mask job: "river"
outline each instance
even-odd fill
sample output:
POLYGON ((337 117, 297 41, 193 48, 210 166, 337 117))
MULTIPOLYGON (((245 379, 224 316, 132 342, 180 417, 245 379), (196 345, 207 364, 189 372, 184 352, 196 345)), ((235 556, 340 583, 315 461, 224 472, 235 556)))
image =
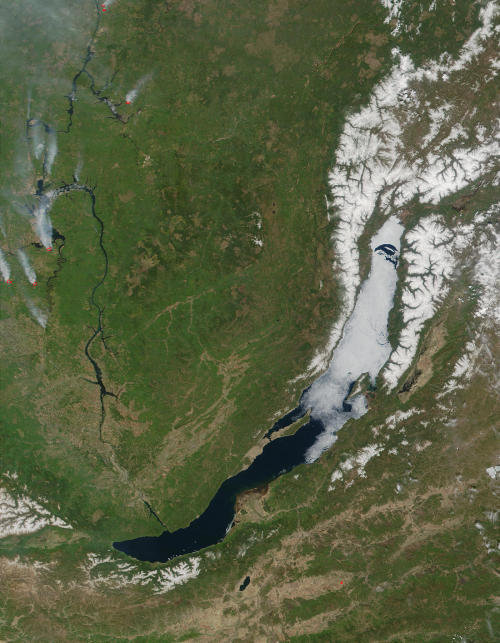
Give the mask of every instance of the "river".
POLYGON ((364 394, 356 390, 356 385, 365 375, 374 386, 377 375, 389 357, 391 348, 388 338, 388 318, 393 302, 397 281, 397 260, 403 227, 395 217, 390 217, 371 240, 372 257, 370 274, 360 287, 355 306, 343 330, 343 335, 333 353, 328 370, 302 393, 298 406, 276 422, 266 435, 282 430, 310 412, 309 420, 293 434, 279 437, 268 443, 248 467, 224 481, 204 512, 187 526, 173 532, 165 531, 159 536, 148 536, 112 543, 116 549, 138 559, 153 562, 164 562, 177 556, 198 551, 221 541, 231 528, 234 519, 236 498, 242 493, 270 482, 301 464, 313 462, 335 442, 337 432, 348 420, 360 418, 368 409, 364 394))

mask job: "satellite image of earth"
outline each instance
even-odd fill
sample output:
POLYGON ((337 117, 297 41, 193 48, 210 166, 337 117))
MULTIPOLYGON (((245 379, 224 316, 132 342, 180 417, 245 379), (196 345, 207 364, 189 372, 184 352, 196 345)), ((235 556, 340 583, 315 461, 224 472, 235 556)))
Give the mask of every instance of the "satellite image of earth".
POLYGON ((0 5, 0 643, 175 643, 486 643, 500 641, 500 4, 499 0, 6 0, 0 5))

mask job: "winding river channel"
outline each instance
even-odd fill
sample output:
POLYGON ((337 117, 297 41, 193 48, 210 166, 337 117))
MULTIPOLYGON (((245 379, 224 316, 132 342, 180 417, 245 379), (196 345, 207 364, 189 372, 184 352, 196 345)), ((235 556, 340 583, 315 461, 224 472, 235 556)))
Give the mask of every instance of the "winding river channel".
MULTIPOLYGON (((105 409, 104 400, 106 396, 117 397, 114 393, 108 390, 104 384, 102 370, 98 363, 91 353, 91 347, 94 341, 100 336, 104 343, 104 330, 102 321, 103 310, 96 298, 97 291, 103 284, 108 274, 108 256, 103 243, 104 229, 104 224, 96 211, 96 196, 93 188, 85 184, 81 184, 76 181, 70 184, 66 184, 54 189, 47 189, 45 182, 45 171, 43 178, 38 181, 36 195, 39 204, 33 208, 33 213, 40 231, 41 243, 34 243, 39 248, 53 243, 59 238, 62 242, 57 249, 59 255, 56 269, 47 282, 49 296, 51 296, 53 283, 65 262, 61 252, 65 242, 65 237, 52 227, 49 216, 49 212, 54 201, 59 197, 76 191, 85 193, 89 196, 91 206, 90 210, 93 218, 98 223, 98 245, 103 258, 103 270, 101 276, 92 289, 89 300, 90 304, 97 314, 97 319, 95 328, 85 344, 84 352, 94 371, 95 377, 95 383, 99 389, 101 415, 99 425, 99 436, 103 443, 102 430, 105 418, 105 409)), ((28 129, 34 125, 27 124, 28 129)), ((52 249, 52 245, 47 247, 52 249)))
MULTIPOLYGON (((387 333, 388 319, 396 290, 399 246, 403 228, 395 217, 390 217, 371 240, 372 257, 370 273, 359 289, 354 309, 344 326, 342 336, 333 353, 328 369, 302 393, 297 407, 280 418, 267 432, 268 443, 248 467, 223 482, 204 512, 185 527, 172 532, 166 530, 159 536, 148 536, 112 543, 117 550, 144 561, 163 562, 178 556, 198 551, 222 541, 234 522, 236 500, 240 494, 264 485, 304 463, 312 463, 335 442, 338 431, 347 421, 361 417, 369 409, 363 391, 367 384, 374 386, 377 375, 388 359, 391 351, 387 333), (306 422, 292 434, 270 439, 272 434, 279 432, 304 418, 306 422)), ((98 225, 98 243, 103 259, 103 271, 90 296, 90 303, 97 315, 95 327, 85 345, 84 352, 93 369, 100 397, 101 415, 98 434, 103 442, 102 429, 105 418, 105 398, 115 394, 106 389, 101 368, 91 353, 93 342, 100 337, 104 341, 102 320, 103 311, 95 296, 108 275, 108 257, 103 243, 104 223, 97 213, 94 189, 79 182, 75 172, 74 182, 54 189, 47 188, 47 181, 57 150, 56 131, 45 123, 28 117, 26 124, 28 141, 32 132, 36 158, 42 139, 40 132, 44 132, 48 145, 43 158, 42 178, 37 183, 37 205, 32 212, 41 243, 36 245, 50 250, 55 239, 60 238, 58 267, 48 282, 49 291, 64 263, 61 251, 65 238, 53 229, 48 214, 54 200, 61 195, 75 191, 83 191, 89 196, 92 216, 98 225)), ((90 90, 97 101, 108 108, 111 118, 125 124, 129 119, 118 112, 121 103, 113 103, 105 93, 113 78, 100 89, 96 88, 94 78, 87 68, 94 55, 94 45, 101 18, 101 11, 96 3, 96 21, 81 67, 72 79, 71 91, 66 97, 68 103, 66 128, 58 132, 67 135, 71 133, 79 79, 85 75, 90 81, 90 90)), ((145 501, 150 512, 163 525, 151 506, 145 501)))
POLYGON ((180 555, 195 552, 221 541, 231 528, 234 519, 236 499, 241 493, 261 486, 290 471, 300 464, 313 462, 335 442, 337 432, 348 420, 358 418, 369 410, 359 384, 365 376, 373 385, 377 375, 389 357, 391 351, 387 331, 389 313, 392 307, 397 280, 397 260, 403 227, 395 217, 390 217, 371 241, 372 257, 370 274, 360 287, 354 309, 344 327, 342 337, 333 353, 328 370, 302 393, 298 406, 278 420, 265 436, 282 430, 310 413, 309 419, 293 434, 279 437, 266 444, 262 451, 247 468, 224 481, 204 512, 187 526, 173 532, 165 531, 158 537, 147 536, 113 543, 116 549, 138 559, 153 562, 163 562, 180 555))

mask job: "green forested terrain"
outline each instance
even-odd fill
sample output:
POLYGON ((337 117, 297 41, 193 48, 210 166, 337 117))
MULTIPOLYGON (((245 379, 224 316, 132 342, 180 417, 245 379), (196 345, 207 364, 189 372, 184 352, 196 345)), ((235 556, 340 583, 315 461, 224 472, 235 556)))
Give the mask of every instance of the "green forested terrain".
MULTIPOLYGON (((301 467, 241 501, 234 528, 223 542, 200 554, 197 577, 162 594, 155 583, 184 559, 163 566, 137 562, 111 549, 112 541, 163 532, 150 507, 170 531, 186 525, 202 512, 222 482, 248 464, 264 444, 263 436, 279 414, 293 407, 312 377, 299 377, 326 340, 344 299, 330 239, 336 223, 327 213, 328 175, 346 116, 365 105, 375 85, 390 71, 393 47, 411 55, 416 65, 447 52, 454 56, 479 23, 477 4, 458 1, 431 9, 431 2, 405 4, 400 18, 407 28, 395 32, 383 5, 373 0, 255 0, 249 3, 226 0, 116 0, 105 7, 90 0, 22 1, 0 8, 4 72, 1 82, 1 247, 12 269, 12 284, 0 283, 0 331, 2 340, 0 466, 1 486, 15 499, 27 495, 73 528, 46 526, 42 530, 0 537, 0 639, 7 641, 370 641, 494 641, 500 630, 500 611, 493 598, 499 580, 492 571, 495 520, 494 482, 483 473, 491 464, 498 396, 487 364, 445 411, 435 397, 447 381, 468 337, 474 300, 467 274, 458 280, 436 319, 426 326, 418 357, 427 351, 427 381, 407 394, 375 395, 369 414, 342 430, 335 446, 313 465, 301 467), (44 189, 79 183, 93 191, 73 190, 55 199, 49 215, 61 237, 47 253, 29 216, 44 163, 34 152, 39 120, 56 132, 58 150, 44 189), (331 472, 376 438, 384 451, 366 465, 367 478, 349 473, 330 491, 331 472), (15 258, 23 247, 37 274, 37 287, 31 287, 15 258), (389 415, 412 408, 420 410, 401 424, 387 425, 389 415), (107 391, 101 405, 95 370, 85 351, 97 364, 107 391), (48 314, 45 328, 34 320, 32 306, 48 314), (237 589, 247 574, 252 579, 243 593, 237 589), (125 96, 136 87, 138 95, 127 105, 125 96)), ((466 217, 496 200, 491 186, 467 196, 460 215, 466 217)), ((478 109, 490 109, 493 96, 478 97, 478 109)), ((391 320, 394 338, 402 323, 396 310, 391 320)), ((493 333, 483 339, 491 351, 498 351, 493 333)), ((417 208, 408 215, 411 223, 421 215, 417 208)))

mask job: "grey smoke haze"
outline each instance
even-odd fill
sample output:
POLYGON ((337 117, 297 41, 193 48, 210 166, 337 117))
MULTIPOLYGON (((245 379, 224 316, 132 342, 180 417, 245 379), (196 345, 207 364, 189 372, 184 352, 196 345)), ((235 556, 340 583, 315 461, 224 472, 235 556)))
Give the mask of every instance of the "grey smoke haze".
POLYGON ((150 81, 152 77, 152 72, 140 78, 132 90, 128 91, 125 97, 126 103, 133 103, 144 86, 144 85, 150 81))
POLYGON ((2 73, 7 85, 4 89, 11 92, 11 97, 24 102, 29 89, 33 100, 32 108, 46 103, 51 93, 57 91, 67 92, 68 74, 64 73, 61 67, 54 64, 56 60, 60 61, 63 57, 70 70, 76 69, 85 49, 95 16, 96 6, 94 0, 17 0, 13 2, 0 2, 0 54, 2 61, 2 73))
POLYGON ((83 159, 80 157, 77 164, 73 175, 75 180, 79 182, 80 178, 81 172, 83 168, 83 159))
POLYGON ((18 259, 28 280, 32 284, 36 284, 36 275, 35 271, 31 265, 28 257, 26 253, 23 249, 18 249, 17 252, 18 259))
POLYGON ((0 248, 0 273, 1 273, 4 280, 4 281, 8 281, 10 278, 10 267, 2 250, 0 248))
POLYGON ((45 162, 47 174, 51 174, 53 164, 55 160, 57 153, 57 135, 55 131, 51 130, 47 135, 47 143, 46 164, 45 162))
POLYGON ((33 127, 30 131, 33 149, 33 154, 37 160, 41 159, 45 148, 45 133, 41 127, 33 127))
POLYGON ((48 320, 48 315, 43 311, 38 308, 30 298, 25 297, 26 304, 30 312, 39 325, 43 328, 45 328, 48 320))
POLYGON ((47 248, 51 247, 52 243, 52 223, 49 214, 49 212, 55 197, 54 191, 49 191, 41 197, 37 206, 34 211, 35 223, 35 229, 39 237, 42 244, 47 248))
POLYGON ((22 210, 27 196, 34 192, 35 169, 30 160, 41 160, 45 151, 47 170, 52 170, 57 148, 57 140, 47 140, 42 126, 30 129, 29 135, 32 140, 31 150, 26 144, 26 119, 36 119, 49 124, 56 130, 64 128, 66 124, 67 95, 71 89, 71 79, 79 68, 95 23, 97 8, 94 0, 15 0, 11 2, 4 0, 0 5, 0 58, 2 66, 2 82, 0 86, 0 103, 2 107, 2 131, 1 135, 3 175, 9 177, 0 181, 0 208, 5 214, 5 221, 8 232, 12 236, 11 218, 15 215, 13 203, 17 204, 17 211, 22 210))
MULTIPOLYGON (((41 163, 35 162, 43 160, 48 174, 52 171, 57 152, 57 118, 65 119, 66 95, 70 88, 71 78, 80 65, 96 15, 95 3, 91 0, 17 0, 11 3, 0 2, 0 54, 2 62, 2 84, 0 90, 4 131, 2 138, 3 163, 10 178, 0 184, 0 206, 4 212, 6 235, 11 248, 20 245, 20 239, 29 233, 30 217, 35 217, 35 230, 44 245, 49 246, 51 242, 52 227, 48 213, 51 203, 51 199, 43 199, 38 202, 33 199, 37 180, 41 173, 41 163), (41 122, 27 130, 32 145, 26 144, 26 118, 41 122), (54 127, 52 132, 46 132, 42 121, 54 127)), ((18 258, 29 280, 33 282, 35 277, 26 255, 18 254, 18 258)))

